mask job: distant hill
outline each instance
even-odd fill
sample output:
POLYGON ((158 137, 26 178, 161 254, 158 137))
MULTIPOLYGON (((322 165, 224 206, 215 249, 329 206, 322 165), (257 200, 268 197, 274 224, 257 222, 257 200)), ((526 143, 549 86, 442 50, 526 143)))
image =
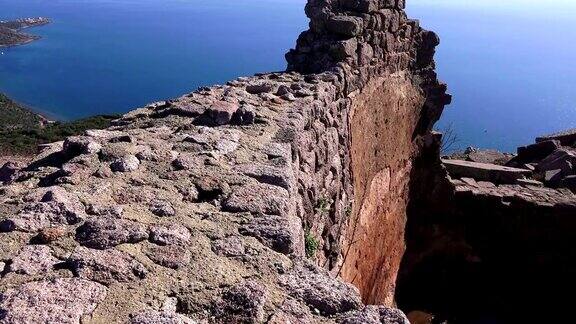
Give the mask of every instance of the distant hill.
POLYGON ((25 33, 21 32, 21 30, 31 27, 39 26, 47 24, 51 21, 46 18, 41 17, 37 18, 30 18, 20 19, 12 21, 0 21, 0 47, 12 46, 25 44, 31 42, 40 38, 39 36, 32 35, 25 33))
POLYGON ((45 118, 23 107, 2 94, 0 94, 0 156, 13 155, 22 155, 35 154, 37 150, 38 145, 62 140, 68 136, 81 134, 88 129, 100 129, 109 127, 112 120, 119 116, 111 115, 95 116, 80 120, 69 122, 50 122, 45 118))

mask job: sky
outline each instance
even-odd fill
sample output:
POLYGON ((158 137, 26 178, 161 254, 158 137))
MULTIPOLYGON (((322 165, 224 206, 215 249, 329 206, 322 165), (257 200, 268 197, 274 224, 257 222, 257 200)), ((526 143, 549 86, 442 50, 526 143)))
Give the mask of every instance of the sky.
POLYGON ((559 15, 575 16, 576 12, 576 0, 407 0, 408 6, 425 6, 455 8, 462 8, 495 11, 511 11, 533 15, 541 14, 544 12, 553 12, 559 15))

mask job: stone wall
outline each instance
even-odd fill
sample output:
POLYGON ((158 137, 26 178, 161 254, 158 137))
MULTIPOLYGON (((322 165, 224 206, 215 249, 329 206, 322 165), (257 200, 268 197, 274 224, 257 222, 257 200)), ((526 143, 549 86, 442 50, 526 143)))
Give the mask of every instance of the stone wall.
POLYGON ((343 191, 352 200, 338 199, 338 195, 330 196, 336 207, 351 206, 344 218, 339 208, 329 223, 316 214, 308 223, 316 224, 316 233, 328 239, 329 247, 324 247, 330 262, 328 268, 359 287, 365 302, 393 305, 396 277, 404 250, 404 233, 407 205, 411 197, 409 184, 419 172, 412 170, 412 161, 418 158, 423 146, 430 138, 430 131, 451 98, 445 94, 446 87, 437 81, 433 61, 434 49, 439 41, 435 34, 420 28, 418 22, 406 18, 403 1, 308 1, 306 14, 311 18, 310 29, 299 37, 296 49, 287 54, 289 69, 306 73, 324 71, 336 71, 344 81, 344 95, 347 100, 348 127, 340 133, 349 134, 346 138, 350 153, 350 164, 344 165, 351 176, 351 187, 343 191), (326 224, 328 230, 321 228, 320 224, 326 224))
POLYGON ((1 171, 4 184, 1 190, 0 253, 2 269, 0 316, 7 323, 46 321, 63 322, 193 322, 285 322, 406 323, 403 313, 393 309, 396 276, 404 250, 404 230, 408 206, 418 188, 418 178, 427 174, 426 165, 412 165, 434 136, 429 132, 448 101, 446 87, 437 81, 432 58, 438 38, 405 16, 403 3, 387 1, 309 1, 306 9, 312 28, 301 35, 295 49, 288 54, 288 71, 232 80, 225 85, 203 88, 177 99, 156 103, 126 114, 108 130, 91 132, 49 146, 22 170, 7 164, 1 171))

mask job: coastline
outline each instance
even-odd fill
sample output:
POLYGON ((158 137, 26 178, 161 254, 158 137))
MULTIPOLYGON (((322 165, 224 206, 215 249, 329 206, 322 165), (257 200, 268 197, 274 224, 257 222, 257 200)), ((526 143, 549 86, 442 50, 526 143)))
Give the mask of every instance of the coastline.
POLYGON ((51 23, 50 18, 40 17, 35 18, 26 18, 9 21, 0 21, 0 48, 6 48, 16 46, 22 46, 41 39, 42 37, 22 32, 22 31, 30 28, 43 26, 51 23))
POLYGON ((0 44, 0 48, 8 48, 20 46, 23 46, 39 40, 43 38, 40 36, 26 34, 24 34, 32 37, 34 37, 18 43, 8 44, 0 44))

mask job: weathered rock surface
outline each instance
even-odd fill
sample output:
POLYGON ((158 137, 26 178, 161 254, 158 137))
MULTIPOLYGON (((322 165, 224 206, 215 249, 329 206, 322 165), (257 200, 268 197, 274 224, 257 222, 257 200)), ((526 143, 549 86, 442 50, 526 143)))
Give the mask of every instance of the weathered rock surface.
POLYGON ((3 323, 11 324, 30 323, 79 323, 82 316, 91 314, 106 295, 106 288, 100 284, 81 279, 71 278, 73 279, 62 278, 52 281, 37 281, 26 283, 15 289, 9 289, 3 293, 0 302, 0 317, 3 323))
POLYGON ((67 261, 75 275, 78 277, 98 282, 105 285, 109 285, 115 282, 129 282, 144 278, 147 274, 147 270, 142 264, 135 260, 130 255, 114 249, 100 250, 86 248, 81 246, 76 248, 67 261))
POLYGON ((152 104, 123 115, 107 130, 89 132, 56 145, 25 168, 26 176, 9 181, 2 189, 1 209, 0 260, 8 260, 31 243, 42 242, 62 261, 51 273, 21 276, 1 281, 3 316, 13 322, 46 320, 54 322, 94 323, 262 322, 269 319, 277 322, 328 323, 367 316, 382 323, 402 323, 403 317, 393 309, 396 277, 404 250, 403 236, 412 187, 421 168, 412 167, 432 137, 431 128, 450 99, 435 76, 433 54, 439 38, 405 16, 403 2, 310 0, 305 11, 311 19, 310 29, 301 35, 295 49, 288 54, 288 71, 239 78, 220 86, 204 87, 181 98, 152 104), (385 305, 366 309, 362 301, 385 305), (163 308, 166 300, 175 300, 169 311, 163 308), (48 186, 51 194, 38 194, 48 186), (47 232, 58 227, 55 236, 47 232))

